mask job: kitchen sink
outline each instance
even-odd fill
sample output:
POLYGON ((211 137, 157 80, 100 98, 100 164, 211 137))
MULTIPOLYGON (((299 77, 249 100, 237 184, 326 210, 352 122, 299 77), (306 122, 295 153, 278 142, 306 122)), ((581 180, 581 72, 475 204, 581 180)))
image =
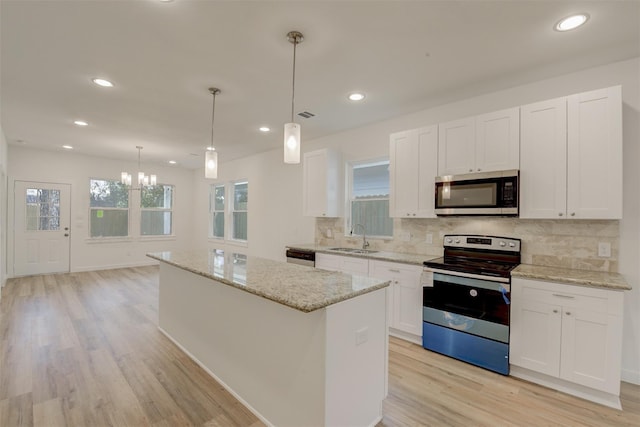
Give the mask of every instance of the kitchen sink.
POLYGON ((335 251, 348 253, 357 254, 369 254, 379 252, 375 250, 352 248, 337 247, 339 248, 330 248, 331 251, 335 251))

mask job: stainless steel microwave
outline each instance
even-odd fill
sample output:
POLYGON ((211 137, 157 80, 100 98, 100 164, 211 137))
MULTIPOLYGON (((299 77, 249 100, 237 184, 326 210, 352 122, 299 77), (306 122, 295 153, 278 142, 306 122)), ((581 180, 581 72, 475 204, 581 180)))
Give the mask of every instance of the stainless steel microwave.
POLYGON ((518 206, 519 194, 518 188, 519 170, 502 171, 443 176, 436 177, 435 190, 435 213, 439 216, 489 215, 504 216, 518 216, 519 212, 518 206))

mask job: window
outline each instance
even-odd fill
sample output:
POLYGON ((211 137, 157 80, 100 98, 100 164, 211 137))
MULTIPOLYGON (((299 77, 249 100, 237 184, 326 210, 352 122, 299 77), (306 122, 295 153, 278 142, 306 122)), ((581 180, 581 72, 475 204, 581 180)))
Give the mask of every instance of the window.
POLYGON ((226 239, 230 241, 235 241, 246 242, 248 239, 248 181, 237 181, 226 184, 214 184, 210 186, 209 229, 209 237, 217 239, 226 239))
POLYGON ((143 186, 141 190, 141 235, 146 236, 164 236, 172 234, 172 211, 174 187, 171 185, 158 184, 160 185, 143 186))
POLYGON ((232 218, 233 226, 232 224, 233 233, 232 235, 234 240, 247 240, 248 201, 248 182, 237 182, 233 184, 233 197, 232 218))
POLYGON ((224 238, 225 221, 225 184, 215 184, 211 186, 210 197, 210 231, 209 233, 210 237, 222 239, 224 238))
POLYGON ((118 181, 110 180, 90 179, 90 237, 117 237, 128 236, 129 232, 129 193, 126 187, 118 181))
POLYGON ((26 218, 25 222, 27 231, 56 231, 60 229, 60 190, 33 188, 28 188, 26 191, 26 218))
POLYGON ((349 234, 352 230, 353 235, 362 235, 364 227, 367 236, 392 237, 393 233, 393 221, 389 214, 389 160, 373 162, 366 162, 352 164, 350 168, 350 183, 349 194, 350 216, 346 221, 350 221, 345 229, 349 234), (355 226, 360 223, 362 227, 355 226))

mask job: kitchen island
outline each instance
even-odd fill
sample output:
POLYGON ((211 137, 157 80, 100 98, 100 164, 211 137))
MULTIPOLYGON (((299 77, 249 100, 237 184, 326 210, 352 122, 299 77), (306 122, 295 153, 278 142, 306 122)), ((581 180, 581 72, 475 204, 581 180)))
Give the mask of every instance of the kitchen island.
POLYGON ((264 422, 268 425, 283 426, 373 426, 382 418, 382 400, 386 397, 388 348, 385 287, 390 283, 376 279, 326 271, 218 250, 196 252, 166 252, 147 254, 160 262, 159 328, 166 335, 264 422))

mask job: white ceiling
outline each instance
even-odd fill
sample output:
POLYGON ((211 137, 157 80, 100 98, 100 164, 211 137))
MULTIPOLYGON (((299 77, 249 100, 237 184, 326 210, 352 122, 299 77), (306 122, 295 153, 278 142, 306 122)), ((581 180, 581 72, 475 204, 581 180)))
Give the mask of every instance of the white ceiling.
POLYGON ((2 0, 0 4, 1 24, 1 126, 10 144, 62 151, 62 144, 71 144, 78 153, 129 160, 136 159, 136 145, 144 146, 143 161, 160 163, 172 159, 185 168, 201 167, 211 131, 211 85, 222 89, 216 101, 215 143, 222 162, 282 146, 283 124, 290 120, 291 76, 293 45, 286 40, 287 31, 300 30, 306 38, 297 48, 296 112, 307 110, 317 115, 310 119, 298 118, 304 141, 459 99, 593 66, 640 55, 640 1, 251 1, 175 0, 167 4, 156 0, 52 0, 48 1, 2 0), (592 17, 584 27, 564 34, 551 30, 556 20, 575 12, 588 12, 592 17), (117 85, 109 90, 95 86, 90 79, 99 76, 112 80, 117 85), (347 93, 357 90, 365 92, 368 98, 357 104, 346 100, 347 93), (91 125, 82 128, 72 125, 73 120, 84 119, 91 125), (263 124, 273 128, 265 135, 256 129, 263 124))

